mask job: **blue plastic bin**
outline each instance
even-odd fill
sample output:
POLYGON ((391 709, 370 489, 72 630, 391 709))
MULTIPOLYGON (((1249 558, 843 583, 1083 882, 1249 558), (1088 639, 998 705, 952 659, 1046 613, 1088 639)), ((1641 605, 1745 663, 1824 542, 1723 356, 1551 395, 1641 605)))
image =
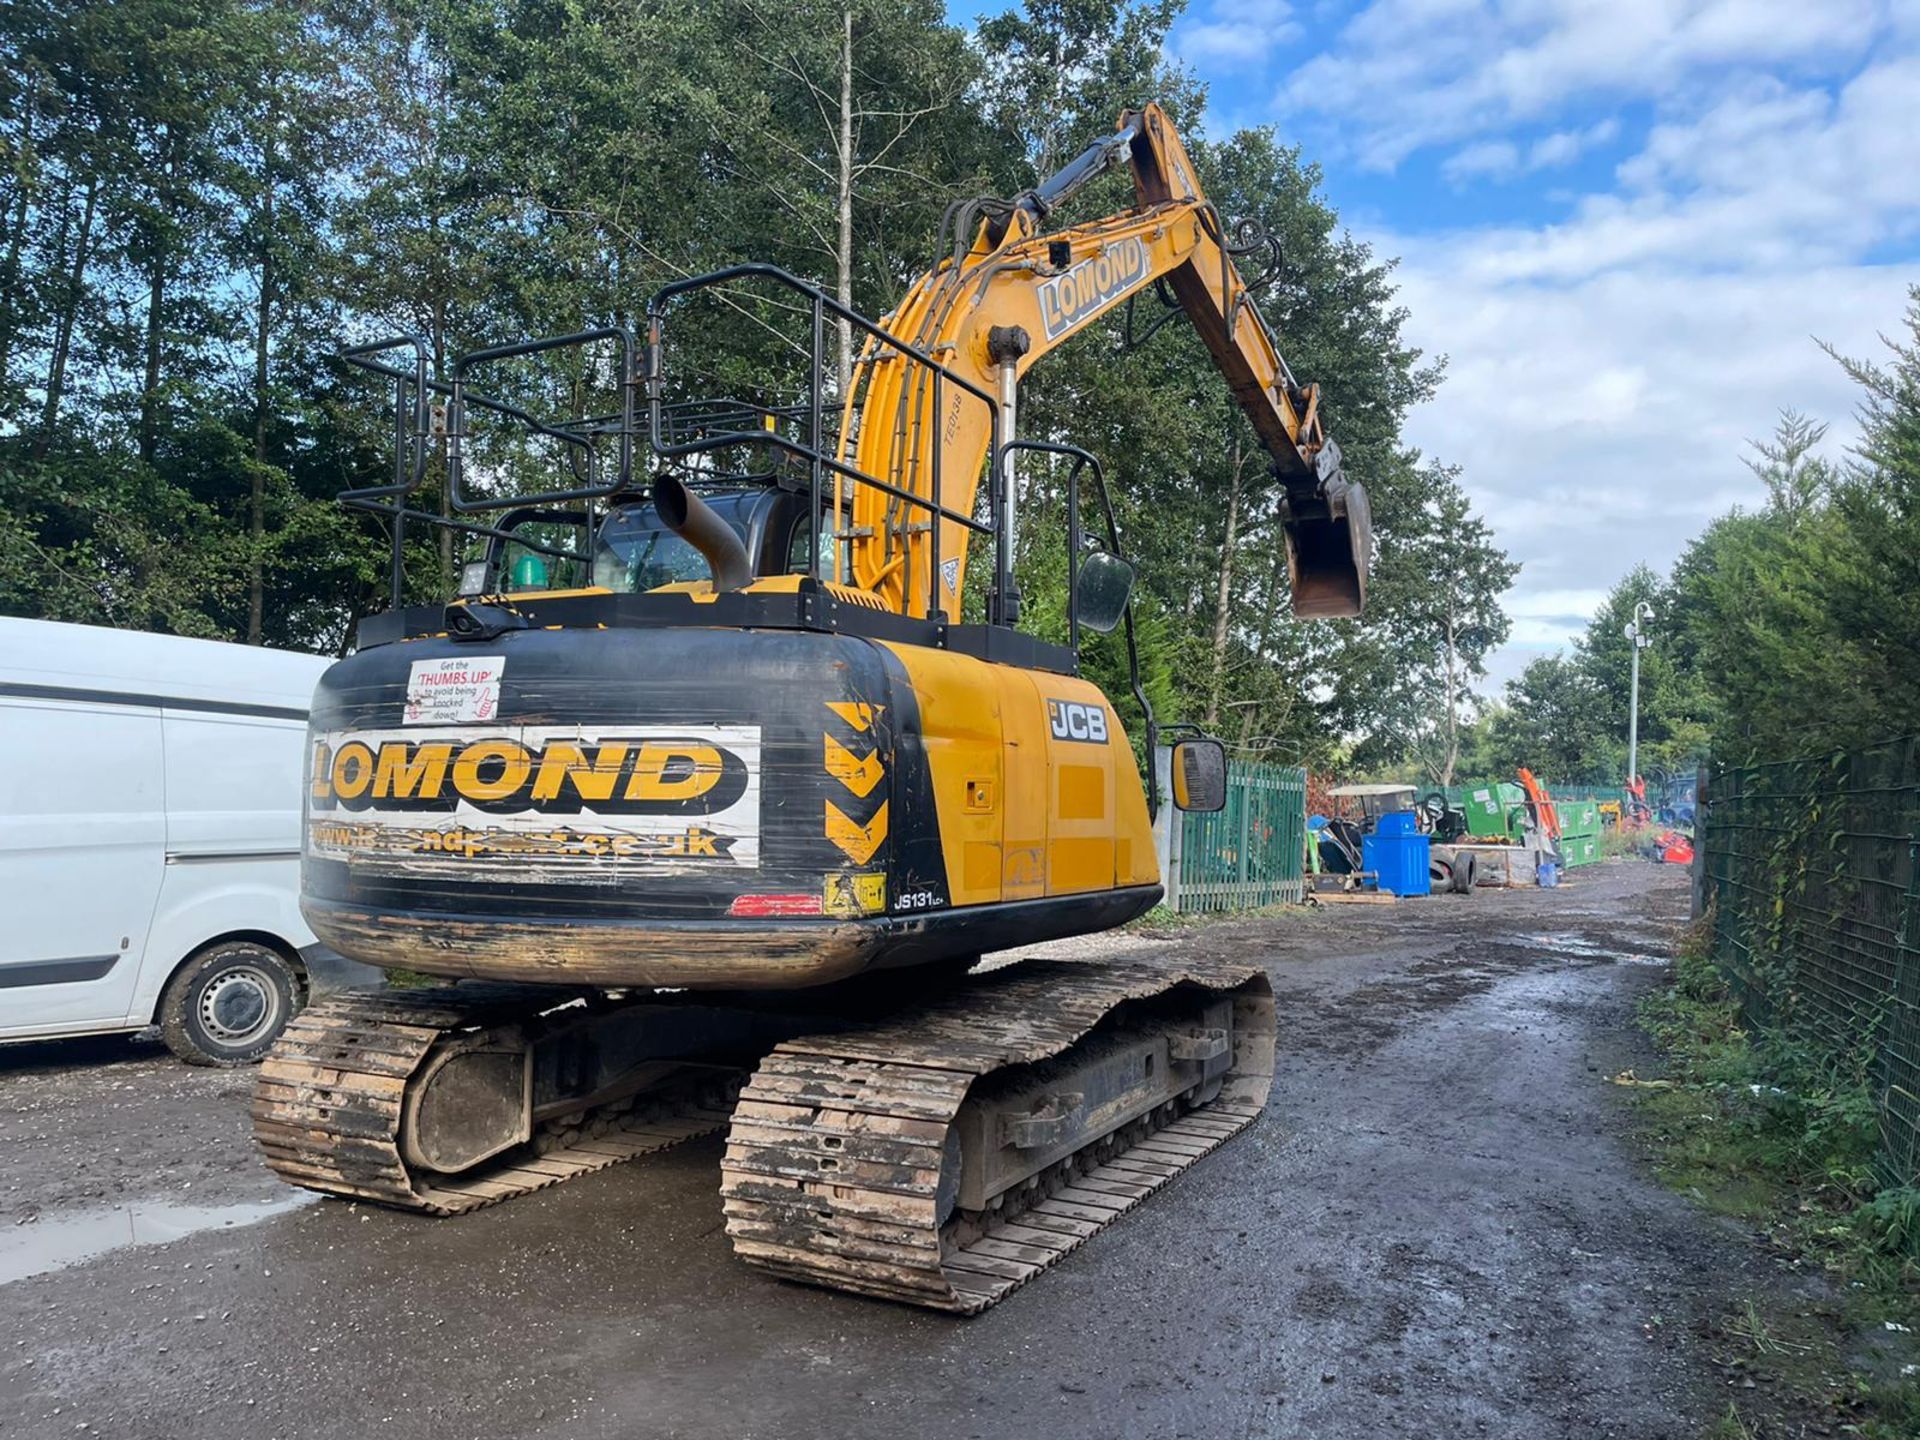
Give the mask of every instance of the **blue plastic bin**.
MULTIPOLYGON (((1362 839, 1362 867, 1377 874, 1379 889, 1401 896, 1423 896, 1430 893, 1430 836, 1418 833, 1398 833, 1378 830, 1362 839)), ((1383 826, 1397 815, 1391 814, 1379 818, 1383 826)), ((1407 814, 1410 831, 1413 817, 1411 812, 1398 812, 1407 814)))

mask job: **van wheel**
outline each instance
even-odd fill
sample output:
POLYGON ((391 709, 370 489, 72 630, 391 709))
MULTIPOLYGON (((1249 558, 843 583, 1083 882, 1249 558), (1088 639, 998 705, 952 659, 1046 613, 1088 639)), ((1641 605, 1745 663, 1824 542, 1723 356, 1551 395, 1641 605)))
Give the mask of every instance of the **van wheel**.
POLYGON ((168 984, 161 1002, 159 1020, 164 1040, 176 1056, 189 1064, 232 1067, 256 1062, 270 1048, 295 1012, 296 977, 289 963, 275 951, 252 941, 227 941, 208 946, 190 959, 168 984))

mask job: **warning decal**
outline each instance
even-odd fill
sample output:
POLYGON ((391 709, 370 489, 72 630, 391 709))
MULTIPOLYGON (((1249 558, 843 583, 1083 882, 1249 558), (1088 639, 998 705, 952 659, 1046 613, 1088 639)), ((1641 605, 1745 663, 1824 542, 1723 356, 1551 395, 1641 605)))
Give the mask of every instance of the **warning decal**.
POLYGON ((442 724, 492 720, 498 715, 505 656, 491 655, 414 661, 410 669, 403 724, 442 724))

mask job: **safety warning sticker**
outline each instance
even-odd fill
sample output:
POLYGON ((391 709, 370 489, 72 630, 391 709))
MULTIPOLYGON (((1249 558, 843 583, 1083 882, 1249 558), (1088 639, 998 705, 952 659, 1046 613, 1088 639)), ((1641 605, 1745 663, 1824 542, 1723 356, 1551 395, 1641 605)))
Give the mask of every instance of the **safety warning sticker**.
POLYGON ((455 723, 494 720, 498 715, 505 656, 493 655, 415 661, 411 667, 403 719, 405 725, 455 723))

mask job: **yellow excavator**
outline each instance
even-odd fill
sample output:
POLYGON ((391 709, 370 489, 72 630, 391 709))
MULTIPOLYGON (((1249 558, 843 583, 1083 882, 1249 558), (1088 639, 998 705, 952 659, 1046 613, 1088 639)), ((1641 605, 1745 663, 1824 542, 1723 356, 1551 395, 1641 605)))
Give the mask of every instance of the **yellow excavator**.
MULTIPOLYGON (((294 1184, 428 1214, 457 1215, 724 1128, 723 1203, 736 1254, 787 1277, 962 1313, 977 1312, 1051 1264, 1258 1116, 1271 1082, 1275 1028, 1270 984, 1258 967, 1209 960, 1027 961, 968 975, 981 954, 1122 925, 1161 898, 1152 829, 1162 786, 1144 783, 1115 709, 1077 670, 1080 632, 1125 629, 1142 710, 1125 563, 1100 467, 1088 452, 1017 433, 1020 378, 1044 355, 1114 307, 1152 290, 1191 318, 1273 458, 1298 615, 1358 615, 1371 547, 1367 503, 1322 427, 1318 391, 1289 373, 1168 117, 1149 104, 1037 190, 952 211, 953 250, 877 325, 781 270, 750 264, 669 285, 650 301, 644 339, 616 327, 471 353, 437 375, 419 338, 379 341, 343 356, 392 387, 394 479, 342 495, 391 526, 393 609, 361 623, 356 651, 325 674, 312 706, 302 905, 317 935, 355 960, 463 983, 352 994, 308 1009, 262 1064, 252 1116, 267 1163, 294 1184), (807 338, 800 399, 697 401, 675 361, 746 314, 794 317, 807 338), (1023 632, 1013 562, 1024 471, 1066 476, 1067 645, 1023 632), (609 406, 543 417, 518 390, 478 389, 481 369, 588 352, 607 357, 609 406), (401 603, 407 525, 451 527, 473 550, 445 604, 401 603), (508 494, 485 427, 514 427, 561 455, 559 487, 508 494), (1048 232, 1047 216, 1093 176, 1130 164, 1137 198, 1124 214, 1048 232), (427 511, 413 499, 443 453, 446 503, 427 511), (836 386, 827 343, 844 326, 852 378, 836 386)), ((1227 764, 1219 741, 1170 726, 1170 801, 1186 811, 1223 805, 1227 764)))

